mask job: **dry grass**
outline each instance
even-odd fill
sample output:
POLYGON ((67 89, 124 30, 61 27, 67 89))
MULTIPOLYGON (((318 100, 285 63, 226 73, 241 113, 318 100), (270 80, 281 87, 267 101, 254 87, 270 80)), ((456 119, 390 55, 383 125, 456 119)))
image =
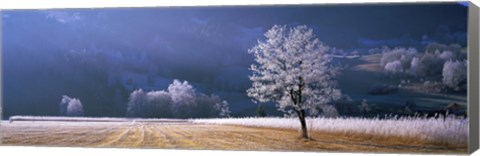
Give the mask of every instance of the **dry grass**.
POLYGON ((16 145, 68 146, 93 147, 117 147, 140 148, 164 148, 234 150, 314 151, 368 152, 391 152, 414 153, 467 153, 467 146, 451 147, 433 144, 413 138, 383 137, 367 135, 330 133, 320 132, 311 132, 312 140, 306 140, 300 139, 297 130, 250 127, 243 126, 221 125, 197 124, 183 122, 173 123, 126 123, 106 122, 102 123, 94 122, 43 122, 17 121, 12 123, 4 122, 1 123, 2 135, 3 144, 16 145))

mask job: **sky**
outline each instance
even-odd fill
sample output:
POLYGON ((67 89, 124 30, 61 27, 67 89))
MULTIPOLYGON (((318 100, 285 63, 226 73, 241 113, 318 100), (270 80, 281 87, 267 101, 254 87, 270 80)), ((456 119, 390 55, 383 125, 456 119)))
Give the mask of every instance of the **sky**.
POLYGON ((137 88, 148 90, 164 90, 175 79, 188 81, 200 92, 217 95, 229 102, 233 115, 242 116, 251 114, 256 106, 244 93, 251 83, 248 79, 250 72, 248 68, 253 62, 253 56, 246 51, 264 38, 263 33, 276 24, 289 26, 306 25, 313 29, 318 38, 328 45, 348 52, 353 51, 365 52, 369 49, 385 46, 393 47, 400 46, 420 48, 429 43, 436 42, 447 44, 456 43, 466 47, 467 33, 467 6, 461 3, 417 4, 319 5, 275 6, 186 7, 82 9, 12 10, 2 10, 3 97, 3 116, 20 115, 58 115, 58 105, 63 94, 79 98, 83 102, 86 116, 122 116, 125 111, 125 103, 131 90, 137 88), (114 100, 118 93, 121 100, 114 100))

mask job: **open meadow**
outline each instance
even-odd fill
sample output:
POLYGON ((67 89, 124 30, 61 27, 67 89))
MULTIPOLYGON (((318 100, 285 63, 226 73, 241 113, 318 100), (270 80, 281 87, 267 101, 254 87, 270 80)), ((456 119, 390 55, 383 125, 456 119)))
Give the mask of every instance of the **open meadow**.
POLYGON ((311 140, 300 139, 297 120, 282 118, 244 118, 189 120, 150 120, 104 119, 100 121, 93 121, 91 117, 90 120, 78 121, 50 121, 46 120, 30 121, 2 121, 0 126, 3 144, 11 145, 62 146, 89 147, 155 148, 172 149, 238 150, 254 150, 305 151, 369 152, 432 153, 467 153, 467 122, 455 119, 443 121, 436 119, 420 121, 409 127, 405 127, 402 123, 410 122, 406 120, 374 121, 359 121, 349 127, 344 126, 350 121, 346 119, 309 119, 309 124, 313 125, 310 129, 311 140), (437 129, 434 134, 426 129, 420 129, 425 127, 436 128, 444 127, 441 129, 437 129), (335 120, 340 124, 330 125, 326 124, 335 120), (443 136, 439 138, 429 138, 435 135, 443 136), (368 128, 367 126, 373 126, 377 122, 377 126, 368 128), (393 124, 398 124, 395 131, 393 124), (395 132, 404 132, 396 135, 395 132), (431 124, 422 125, 427 122, 431 124), (440 133, 451 133, 449 135, 440 133))

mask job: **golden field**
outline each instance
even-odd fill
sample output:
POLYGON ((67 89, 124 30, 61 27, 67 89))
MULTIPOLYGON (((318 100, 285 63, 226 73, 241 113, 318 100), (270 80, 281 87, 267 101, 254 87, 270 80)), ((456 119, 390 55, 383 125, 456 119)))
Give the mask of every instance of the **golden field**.
POLYGON ((188 122, 69 122, 47 121, 16 121, 11 123, 3 121, 0 126, 3 144, 12 145, 66 146, 87 147, 106 147, 139 148, 186 149, 231 150, 256 150, 279 151, 321 151, 344 152, 389 152, 412 153, 467 153, 467 145, 442 145, 413 138, 397 137, 388 137, 343 133, 331 133, 316 131, 310 133, 312 139, 308 140, 300 139, 298 131, 290 129, 268 128, 227 125, 201 124, 188 122))

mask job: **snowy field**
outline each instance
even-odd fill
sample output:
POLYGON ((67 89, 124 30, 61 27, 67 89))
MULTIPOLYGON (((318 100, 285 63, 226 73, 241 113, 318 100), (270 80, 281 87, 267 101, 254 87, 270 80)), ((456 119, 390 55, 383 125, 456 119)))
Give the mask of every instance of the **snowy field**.
MULTIPOLYGON (((468 140, 468 119, 447 118, 443 119, 413 117, 411 118, 387 119, 347 118, 307 118, 307 126, 309 130, 327 132, 349 134, 362 134, 382 136, 390 136, 414 138, 425 140, 441 144, 454 145, 463 144, 467 144, 468 140)), ((293 129, 300 129, 300 124, 298 118, 234 118, 212 119, 201 119, 191 120, 195 123, 216 124, 236 125, 262 127, 293 129)))

